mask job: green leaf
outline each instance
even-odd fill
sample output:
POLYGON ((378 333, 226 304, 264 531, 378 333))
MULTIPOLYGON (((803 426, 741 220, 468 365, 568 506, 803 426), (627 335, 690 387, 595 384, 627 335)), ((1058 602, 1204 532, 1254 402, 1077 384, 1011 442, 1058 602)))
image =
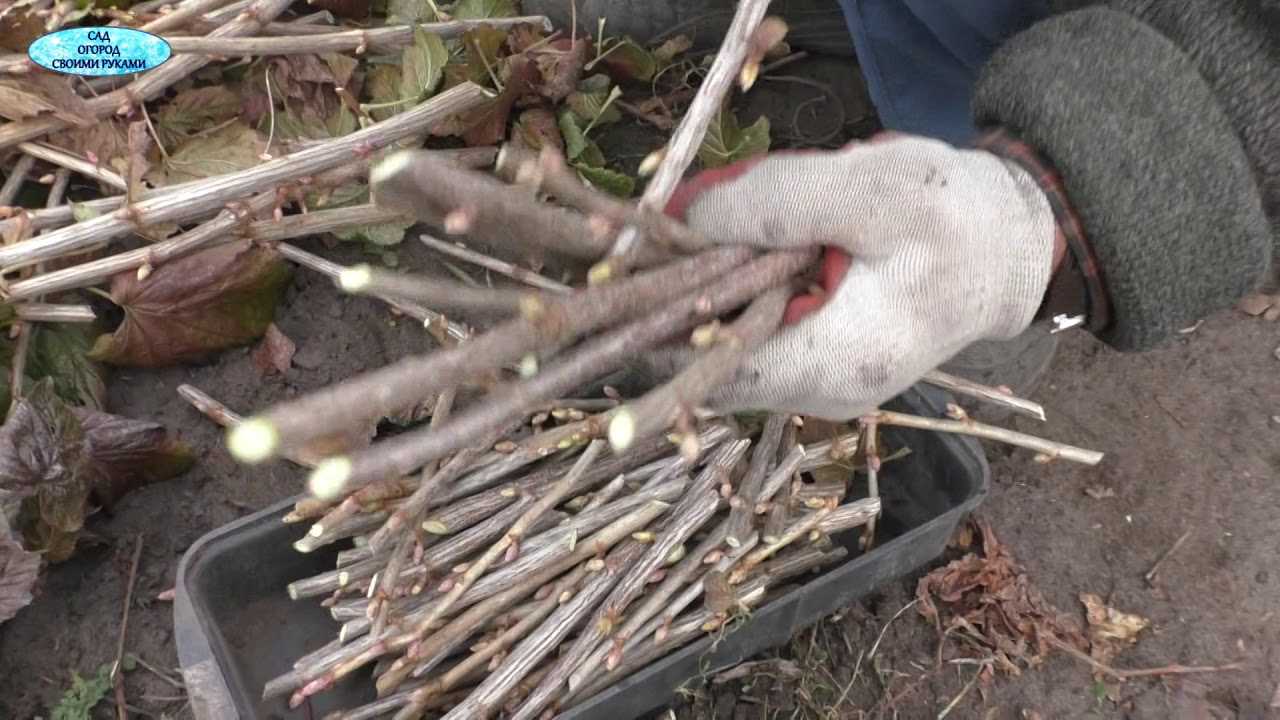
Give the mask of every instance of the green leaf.
POLYGON ((53 711, 51 720, 90 720, 93 708, 106 697, 112 686, 110 674, 110 664, 105 664, 100 667, 95 675, 86 681, 73 671, 73 686, 66 691, 53 711))
POLYGON ((600 61, 606 66, 613 77, 624 82, 646 82, 652 79, 658 68, 658 61, 654 54, 640 46, 629 38, 623 38, 614 46, 608 49, 600 61))
POLYGON ((99 410, 103 408, 105 396, 104 374, 101 368, 88 357, 91 344, 92 328, 65 324, 44 324, 34 330, 30 355, 28 359, 27 374, 29 378, 51 378, 58 396, 72 404, 99 410))
POLYGON ((508 30, 484 26, 467 31, 462 38, 466 56, 467 79, 482 85, 492 85, 490 69, 496 74, 501 66, 499 53, 508 36, 508 30))
POLYGON ((467 19, 483 19, 499 17, 512 17, 518 14, 514 0, 460 0, 451 8, 451 15, 456 19, 462 20, 467 19))
POLYGON ((566 110, 559 115, 558 124, 565 142, 566 154, 569 161, 577 160, 586 149, 588 142, 585 135, 578 125, 574 114, 570 111, 566 110))
POLYGON ((601 167, 606 163, 603 154, 596 143, 588 139, 579 126, 575 114, 570 110, 565 110, 559 116, 558 123, 565 142, 566 152, 566 157, 571 164, 581 164, 593 167, 601 167))
POLYGON ((121 366, 160 367, 200 360, 217 351, 249 343, 262 336, 274 318, 275 309, 288 283, 291 269, 272 248, 256 246, 247 240, 220 244, 166 264, 141 281, 134 272, 121 273, 112 280, 111 299, 124 310, 125 319, 113 333, 98 336, 89 356, 93 359, 121 366))
POLYGON ((241 112, 242 100, 224 84, 180 91, 174 98, 164 105, 155 116, 155 127, 162 143, 168 148, 186 139, 190 134, 207 129, 237 116, 241 112))
POLYGON ((635 182, 633 178, 623 173, 603 167, 594 167, 584 164, 575 164, 574 166, 582 178, 592 185, 613 195, 624 198, 630 197, 634 190, 635 182))
POLYGON ((370 106, 365 109, 376 121, 382 121, 412 107, 411 103, 401 101, 400 90, 402 75, 401 67, 388 64, 373 65, 366 75, 365 87, 367 91, 370 106))
POLYGON ((78 222, 92 219, 100 216, 102 213, 85 203, 71 203, 71 209, 73 218, 78 222))
POLYGON ((401 99, 416 102, 430 97, 435 91, 442 77, 444 67, 449 59, 449 53, 442 40, 437 35, 425 32, 420 28, 414 28, 414 43, 403 50, 402 54, 400 95, 401 99))
POLYGON ((212 177, 253 167, 261 162, 260 156, 265 147, 260 135, 242 122, 238 121, 207 135, 192 137, 170 151, 169 157, 163 162, 163 169, 153 169, 147 176, 147 180, 155 187, 212 177))
POLYGON ((407 230, 415 224, 413 220, 401 222, 395 221, 374 225, 355 226, 334 232, 335 236, 342 240, 367 242, 375 246, 384 247, 397 245, 401 243, 407 230))
POLYGON ((698 152, 698 157, 705 169, 724 166, 751 156, 767 152, 770 146, 770 125, 767 117, 761 116, 749 127, 741 128, 736 117, 731 110, 722 108, 709 127, 698 152))
POLYGON ((594 75, 580 83, 578 90, 568 96, 566 102, 586 129, 584 133, 596 126, 616 122, 621 119, 621 112, 612 104, 621 94, 621 88, 612 86, 608 77, 604 75, 594 75))
POLYGON ((435 22, 439 20, 436 15, 431 3, 426 0, 388 0, 386 10, 388 24, 412 24, 424 22, 435 22))

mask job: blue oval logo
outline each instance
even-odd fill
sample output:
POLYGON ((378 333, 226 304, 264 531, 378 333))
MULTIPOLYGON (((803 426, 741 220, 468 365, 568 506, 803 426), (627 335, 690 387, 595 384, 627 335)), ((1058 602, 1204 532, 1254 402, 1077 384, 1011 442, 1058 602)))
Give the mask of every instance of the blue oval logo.
POLYGON ((66 29, 45 35, 32 42, 28 50, 29 58, 40 66, 59 73, 90 76, 110 76, 145 72, 161 65, 172 56, 171 47, 164 39, 146 32, 128 28, 96 27, 66 29))

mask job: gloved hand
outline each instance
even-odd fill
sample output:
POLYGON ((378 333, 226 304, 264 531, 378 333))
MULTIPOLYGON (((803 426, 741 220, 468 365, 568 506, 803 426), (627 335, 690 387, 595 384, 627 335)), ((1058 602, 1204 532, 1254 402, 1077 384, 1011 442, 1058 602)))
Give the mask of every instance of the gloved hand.
POLYGON ((1047 200, 1027 172, 984 151, 958 150, 943 142, 897 134, 832 152, 779 153, 701 174, 680 188, 667 209, 716 242, 772 248, 827 245, 822 275, 827 297, 797 297, 788 309, 788 324, 748 359, 739 375, 712 399, 722 411, 765 409, 808 414, 828 419, 847 419, 871 411, 976 340, 1012 338, 1029 326, 1045 294, 1054 260, 1055 221, 1047 200))

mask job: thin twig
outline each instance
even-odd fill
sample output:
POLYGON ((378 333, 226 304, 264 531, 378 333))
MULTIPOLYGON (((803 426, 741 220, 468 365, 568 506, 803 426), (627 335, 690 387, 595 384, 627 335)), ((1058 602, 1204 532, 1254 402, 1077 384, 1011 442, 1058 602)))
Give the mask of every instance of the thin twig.
POLYGON ((631 224, 641 229, 647 237, 666 247, 676 248, 684 252, 694 252, 711 246, 707 240, 684 224, 653 209, 620 200, 585 185, 576 173, 567 166, 561 153, 547 146, 538 154, 507 144, 497 157, 496 171, 515 183, 531 185, 551 195, 563 204, 576 209, 591 218, 597 218, 615 227, 631 224))
POLYGON ((80 323, 91 323, 97 319, 95 314, 89 305, 81 304, 57 304, 34 302, 16 304, 13 306, 17 318, 25 322, 80 323))
POLYGON ((962 434, 1001 442, 1034 450, 1042 457, 1050 460, 1060 458, 1088 465, 1096 465, 1104 458, 1103 453, 1072 446, 1033 436, 968 420, 956 421, 915 416, 891 411, 880 410, 864 418, 863 422, 875 422, 880 424, 962 434))
MULTIPOLYGON (((145 32, 158 34, 182 27, 189 21, 197 19, 209 12, 220 8, 230 3, 232 0, 189 0, 182 3, 171 11, 143 25, 140 29, 145 32)), ((135 6, 131 9, 135 12, 145 12, 135 6)))
MULTIPOLYGON (((642 206, 659 212, 664 208, 701 145, 707 129, 720 110, 724 99, 752 49, 750 40, 764 17, 770 0, 742 0, 739 4, 713 63, 689 108, 663 151, 663 156, 640 201, 642 206)), ((610 252, 611 256, 624 256, 632 252, 640 236, 636 227, 627 227, 622 231, 610 252)))
MULTIPOLYGON (((447 336, 455 341, 465 340, 471 336, 472 332, 467 326, 449 320, 441 313, 416 303, 395 300, 390 297, 377 296, 396 310, 423 323, 430 328, 443 323, 447 336)), ((309 269, 325 275, 336 282, 340 277, 344 269, 341 265, 332 262, 294 246, 284 243, 278 243, 275 248, 287 259, 309 269)))
POLYGON ((364 264, 346 268, 339 277, 338 283, 342 290, 352 294, 382 296, 428 304, 433 307, 482 313, 497 313, 512 316, 531 303, 540 308, 544 303, 537 294, 526 291, 480 288, 422 275, 411 275, 383 270, 364 264))
POLYGON ((143 545, 143 538, 140 533, 136 539, 126 586, 126 592, 124 598, 120 631, 118 635, 117 651, 112 667, 112 673, 118 720, 128 720, 125 700, 123 670, 122 665, 133 591, 141 556, 143 545))
MULTIPOLYGON (((881 463, 879 452, 879 432, 877 423, 863 423, 864 449, 869 498, 878 502, 880 497, 878 475, 881 463)), ((875 541, 876 520, 873 516, 867 521, 862 538, 862 544, 863 550, 868 552, 873 548, 875 541)))
POLYGON ((1153 585, 1156 575, 1161 567, 1169 557, 1171 557, 1192 534, 1192 530, 1188 529, 1174 542, 1172 546, 1161 555, 1144 576, 1145 582, 1149 585, 1153 585))
POLYGON ((558 293, 571 293, 573 288, 532 271, 464 247, 459 244, 449 243, 425 234, 419 234, 419 239, 423 244, 435 250, 458 258, 509 277, 513 279, 531 286, 558 293))
POLYGON ((7 207, 13 205, 22 186, 35 163, 35 158, 29 155, 23 154, 15 163, 10 170, 3 185, 0 189, 0 207, 7 207))
POLYGON ((1245 668, 1245 663, 1237 662, 1214 666, 1187 666, 1176 664, 1152 668, 1128 669, 1117 669, 1101 662, 1051 634, 1042 636, 1051 644, 1076 659, 1089 665, 1097 671, 1121 682, 1134 678, 1171 675, 1194 674, 1223 672, 1239 670, 1245 668))
MULTIPOLYGON (((226 428, 233 427, 243 421, 242 417, 223 404, 192 385, 184 384, 178 386, 177 393, 198 411, 220 426, 226 428)), ((287 455, 285 459, 304 468, 313 468, 318 459, 302 452, 295 452, 287 455)))
POLYGON ((122 176, 115 172, 101 167, 85 159, 61 149, 43 143, 33 142, 23 142, 18 144, 18 149, 31 156, 97 181, 109 187, 122 191, 128 191, 128 184, 122 176))
POLYGON ((964 395, 1007 408, 1017 413, 1043 421, 1046 420, 1045 410, 1040 404, 1017 397, 1001 389, 987 386, 934 369, 923 377, 924 382, 949 390, 954 393, 964 395))
POLYGON ((768 416, 752 456, 747 472, 730 502, 730 515, 725 541, 731 547, 738 547, 742 541, 753 532, 755 508, 766 477, 775 464, 776 456, 786 428, 792 425, 790 415, 773 413, 768 416))

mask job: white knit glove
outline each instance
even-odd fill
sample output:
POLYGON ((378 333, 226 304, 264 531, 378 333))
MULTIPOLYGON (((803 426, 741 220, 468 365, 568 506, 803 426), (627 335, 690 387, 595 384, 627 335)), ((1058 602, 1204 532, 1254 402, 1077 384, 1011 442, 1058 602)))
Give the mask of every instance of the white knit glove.
POLYGON ((1027 172, 987 152, 959 150, 943 142, 908 136, 896 136, 835 151, 770 155, 736 176, 699 189, 684 213, 688 224, 718 242, 772 248, 820 245, 839 247, 853 258, 847 273, 819 310, 786 327, 749 358, 737 378, 717 393, 713 403, 723 411, 762 409, 808 414, 828 419, 848 419, 872 410, 978 339, 1011 338, 1028 327, 1044 297, 1051 273, 1055 224, 1048 202, 1027 172))

